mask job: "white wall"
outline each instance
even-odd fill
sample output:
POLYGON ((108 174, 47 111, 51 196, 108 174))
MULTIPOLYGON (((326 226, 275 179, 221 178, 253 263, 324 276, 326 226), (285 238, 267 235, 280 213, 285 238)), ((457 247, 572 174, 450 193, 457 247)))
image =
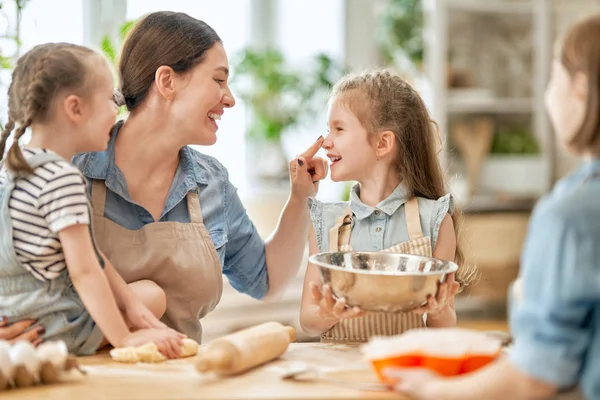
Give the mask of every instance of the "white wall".
MULTIPOLYGON (((79 44, 83 44, 83 28, 82 9, 83 5, 81 0, 60 0, 56 1, 40 0, 30 0, 23 11, 21 27, 21 42, 20 55, 38 44, 46 42, 69 42, 79 44), (60 2, 60 7, 55 6, 60 2)), ((16 10, 13 1, 3 3, 2 15, 0 15, 0 35, 4 35, 7 31, 14 35, 16 20, 16 10)), ((8 104, 7 92, 10 81, 10 71, 0 70, 0 119, 4 124, 7 120, 8 104)), ((3 55, 11 54, 17 51, 14 40, 0 40, 0 45, 3 55)), ((26 143, 30 136, 27 132, 21 141, 26 143)), ((9 139, 7 149, 13 142, 9 139)))
MULTIPOLYGON (((282 51, 289 62, 291 67, 299 69, 308 68, 313 56, 321 52, 325 53, 338 62, 343 63, 346 54, 345 19, 345 0, 307 0, 299 1, 277 0, 275 10, 276 21, 275 30, 276 36, 275 43, 282 51)), ((315 116, 314 120, 309 124, 292 129, 285 133, 283 146, 289 160, 306 149, 321 135, 326 135, 327 120, 326 105, 324 101, 322 112, 315 116)), ((320 186, 318 197, 324 200, 339 200, 344 184, 335 183, 327 178, 320 186)), ((324 157, 326 152, 322 151, 318 154, 324 157)))

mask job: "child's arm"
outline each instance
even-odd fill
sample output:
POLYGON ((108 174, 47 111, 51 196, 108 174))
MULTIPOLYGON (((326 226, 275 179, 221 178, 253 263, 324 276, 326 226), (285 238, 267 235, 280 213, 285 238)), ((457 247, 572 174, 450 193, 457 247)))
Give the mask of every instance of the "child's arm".
MULTIPOLYGON (((350 318, 359 315, 360 311, 358 308, 346 309, 346 304, 344 298, 337 301, 332 297, 331 289, 327 286, 323 287, 323 291, 321 291, 321 280, 320 273, 317 266, 309 262, 306 271, 302 295, 300 313, 300 324, 302 328, 307 334, 317 336, 329 330, 342 318, 350 318)), ((319 253, 317 242, 316 234, 311 223, 309 234, 309 254, 311 255, 319 253)))
POLYGON ((177 333, 169 329, 142 329, 132 333, 128 328, 124 319, 119 309, 107 277, 97 259, 89 232, 89 226, 85 224, 75 224, 62 229, 58 233, 63 249, 70 278, 85 307, 111 345, 115 347, 136 346, 151 342, 156 344, 160 352, 169 358, 176 358, 180 352, 179 347, 181 339, 177 333))
POLYGON ((115 347, 122 347, 130 333, 120 312, 107 278, 99 263, 92 243, 88 225, 78 224, 66 227, 57 233, 63 249, 69 274, 74 286, 84 305, 107 339, 115 347))
MULTIPOLYGON (((454 306, 454 297, 458 289, 458 283, 456 283, 453 274, 448 277, 445 283, 441 284, 436 299, 431 299, 425 310, 421 310, 427 313, 427 327, 451 327, 456 325, 456 314, 454 306)), ((433 252, 433 257, 444 260, 453 261, 455 257, 456 249, 456 238, 453 221, 448 213, 441 222, 439 233, 435 248, 433 252)))
POLYGON ((168 327, 158 319, 134 293, 104 254, 100 252, 105 264, 104 269, 109 285, 114 295, 119 308, 127 317, 133 328, 140 329, 149 328, 168 329, 168 327))
POLYGON ((129 303, 137 299, 133 293, 128 288, 126 283, 114 268, 112 264, 104 254, 99 250, 100 253, 104 261, 104 271, 110 287, 113 293, 118 307, 121 311, 125 311, 129 303))

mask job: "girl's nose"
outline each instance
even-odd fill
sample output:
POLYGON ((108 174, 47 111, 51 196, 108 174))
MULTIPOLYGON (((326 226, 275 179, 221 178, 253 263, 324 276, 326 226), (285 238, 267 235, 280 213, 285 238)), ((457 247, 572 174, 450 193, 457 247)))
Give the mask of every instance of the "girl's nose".
POLYGON ((333 146, 333 141, 330 136, 332 135, 330 134, 328 134, 324 139, 322 146, 323 149, 327 150, 332 148, 333 146))

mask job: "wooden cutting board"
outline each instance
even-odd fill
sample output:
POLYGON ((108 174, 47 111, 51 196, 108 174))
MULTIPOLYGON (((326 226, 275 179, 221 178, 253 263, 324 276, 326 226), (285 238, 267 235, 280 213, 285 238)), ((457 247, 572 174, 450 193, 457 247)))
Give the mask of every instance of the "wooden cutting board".
POLYGON ((106 353, 88 357, 79 358, 82 368, 87 371, 87 376, 82 376, 74 372, 56 385, 10 390, 1 394, 2 399, 42 399, 46 400, 81 399, 89 400, 104 399, 159 399, 163 400, 200 398, 223 399, 266 399, 270 398, 287 399, 378 399, 386 398, 403 399, 403 397, 391 392, 367 392, 322 382, 304 382, 284 381, 280 379, 281 374, 289 367, 302 363, 328 371, 338 379, 345 379, 351 382, 376 382, 376 377, 362 357, 357 347, 332 344, 310 343, 293 343, 282 358, 239 376, 223 379, 199 374, 193 367, 194 358, 168 361, 160 364, 140 364, 134 365, 114 363, 106 353))

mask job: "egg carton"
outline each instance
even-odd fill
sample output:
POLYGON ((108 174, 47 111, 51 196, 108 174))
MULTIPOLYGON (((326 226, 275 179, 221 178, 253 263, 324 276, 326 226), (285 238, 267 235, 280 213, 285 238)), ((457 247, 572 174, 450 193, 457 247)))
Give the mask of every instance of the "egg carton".
POLYGON ((4 390, 56 383, 65 372, 76 370, 85 375, 85 371, 80 369, 75 357, 69 354, 66 344, 62 341, 49 341, 41 344, 36 348, 31 343, 24 341, 19 341, 11 345, 8 341, 0 340, 0 392, 4 390))

